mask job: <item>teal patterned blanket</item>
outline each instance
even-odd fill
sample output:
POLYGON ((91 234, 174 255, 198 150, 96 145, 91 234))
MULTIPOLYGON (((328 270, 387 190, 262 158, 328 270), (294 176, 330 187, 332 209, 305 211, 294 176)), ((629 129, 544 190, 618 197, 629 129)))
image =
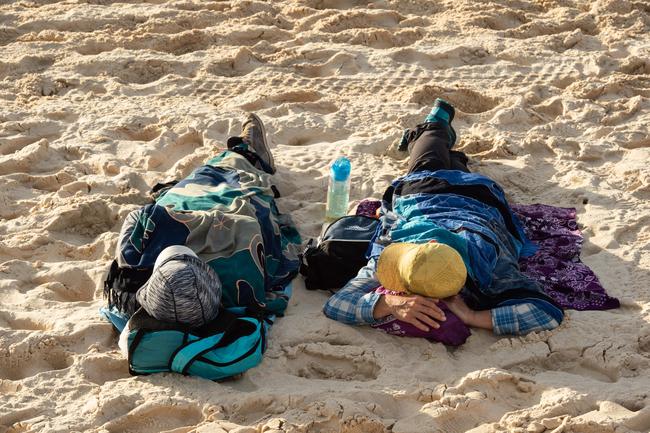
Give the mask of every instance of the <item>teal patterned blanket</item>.
POLYGON ((275 204, 271 175, 257 169, 242 156, 234 152, 226 151, 211 159, 177 184, 160 195, 155 202, 129 214, 120 233, 116 256, 120 267, 151 268, 160 252, 169 245, 186 245, 215 270, 222 282, 224 307, 259 307, 271 313, 282 315, 287 306, 289 293, 283 289, 298 272, 301 239, 289 216, 280 214, 275 204))

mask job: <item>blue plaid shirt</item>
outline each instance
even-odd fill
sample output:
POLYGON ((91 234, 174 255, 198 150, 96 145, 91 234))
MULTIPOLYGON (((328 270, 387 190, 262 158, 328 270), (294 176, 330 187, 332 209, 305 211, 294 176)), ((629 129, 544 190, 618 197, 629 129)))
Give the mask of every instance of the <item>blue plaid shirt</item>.
MULTIPOLYGON (((378 321, 373 318, 374 308, 381 295, 374 290, 381 285, 375 276, 376 260, 371 258, 367 265, 359 271, 358 275, 350 281, 327 301, 323 310, 325 315, 330 318, 348 324, 372 324, 378 321)), ((536 300, 521 299, 510 301, 491 310, 493 328, 493 332, 498 335, 522 335, 533 331, 548 330, 556 327, 560 324, 554 317, 545 310, 543 304, 536 300)))

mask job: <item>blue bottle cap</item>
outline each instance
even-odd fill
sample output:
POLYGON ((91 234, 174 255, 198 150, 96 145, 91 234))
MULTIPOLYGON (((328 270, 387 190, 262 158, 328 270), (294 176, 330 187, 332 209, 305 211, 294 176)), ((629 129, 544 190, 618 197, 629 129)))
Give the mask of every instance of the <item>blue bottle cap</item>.
POLYGON ((346 157, 339 157, 332 163, 331 168, 332 175, 335 181, 344 181, 348 179, 350 175, 351 171, 351 165, 350 160, 346 157))

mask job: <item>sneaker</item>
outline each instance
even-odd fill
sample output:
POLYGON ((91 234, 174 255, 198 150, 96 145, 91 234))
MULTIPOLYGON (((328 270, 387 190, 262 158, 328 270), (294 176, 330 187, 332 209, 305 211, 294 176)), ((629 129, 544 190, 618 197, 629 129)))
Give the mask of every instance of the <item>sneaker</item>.
POLYGON ((431 111, 425 119, 424 123, 432 122, 436 122, 444 124, 448 127, 449 141, 450 139, 449 150, 453 147, 457 139, 457 135, 452 125, 451 124, 454 118, 455 110, 451 104, 441 98, 437 98, 431 111))
POLYGON ((425 119, 425 123, 437 121, 450 125, 454 118, 455 110, 451 104, 441 98, 437 98, 434 103, 434 105, 429 115, 425 119))
POLYGON ((259 117, 253 113, 249 113, 246 118, 243 124, 241 138, 243 143, 247 145, 249 151, 253 151, 268 168, 270 173, 273 174, 276 170, 273 157, 267 142, 265 129, 263 123, 259 117))

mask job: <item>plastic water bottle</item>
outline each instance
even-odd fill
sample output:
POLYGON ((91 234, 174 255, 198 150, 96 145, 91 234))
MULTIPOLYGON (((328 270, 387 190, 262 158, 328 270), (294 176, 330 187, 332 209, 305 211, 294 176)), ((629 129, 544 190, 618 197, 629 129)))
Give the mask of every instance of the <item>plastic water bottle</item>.
POLYGON ((350 160, 346 157, 339 157, 333 162, 331 166, 326 208, 326 221, 330 222, 347 214, 349 198, 351 166, 350 160))

